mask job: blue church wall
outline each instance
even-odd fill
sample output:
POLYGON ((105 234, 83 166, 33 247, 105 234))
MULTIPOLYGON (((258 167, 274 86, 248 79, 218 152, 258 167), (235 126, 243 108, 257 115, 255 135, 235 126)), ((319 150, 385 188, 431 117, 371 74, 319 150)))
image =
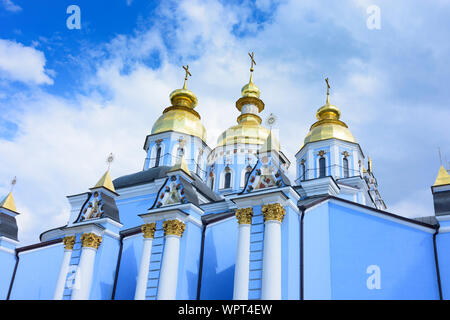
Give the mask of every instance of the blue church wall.
POLYGON ((180 251, 178 273, 177 299, 190 300, 196 299, 197 295, 198 276, 200 259, 202 234, 202 227, 199 226, 191 222, 186 222, 186 228, 181 239, 180 246, 180 251))
POLYGON ((108 235, 103 235, 102 242, 97 251, 95 261, 94 272, 94 276, 92 280, 92 284, 90 296, 90 299, 99 300, 106 300, 111 299, 114 282, 116 266, 117 262, 120 244, 119 240, 115 239, 108 235))
POLYGON ((282 261, 282 299, 298 300, 300 297, 300 216, 290 207, 285 208, 286 213, 282 225, 282 249, 281 253, 282 261))
POLYGON ((11 281, 16 261, 15 254, 2 251, 0 251, 0 300, 6 300, 11 281))
POLYGON ((16 273, 10 298, 12 300, 44 300, 53 299, 56 284, 64 252, 64 248, 63 243, 42 248, 23 252, 19 254, 19 262, 16 273))
POLYGON ((216 300, 223 299, 227 300, 233 298, 234 272, 238 234, 238 224, 235 217, 233 217, 206 227, 205 236, 203 260, 203 267, 201 283, 201 290, 200 299, 216 300))
POLYGON ((157 194, 155 193, 153 194, 145 195, 121 200, 120 198, 116 200, 116 204, 119 210, 120 214, 120 220, 123 225, 122 230, 131 228, 142 225, 142 219, 138 214, 146 213, 150 207, 154 204, 157 194))
POLYGON ((442 291, 443 299, 447 300, 450 299, 450 257, 449 253, 450 243, 450 233, 439 233, 436 237, 436 245, 438 254, 438 258, 442 291))
POLYGON ((432 233, 416 229, 402 224, 378 217, 372 216, 357 209, 351 209, 335 203, 328 204, 307 212, 305 218, 305 249, 308 253, 305 257, 305 298, 310 299, 324 298, 341 299, 439 299, 438 289, 433 250, 432 233), (374 274, 375 270, 379 270, 380 287, 369 287, 369 283, 374 274), (320 253, 321 258, 314 261, 308 261, 314 253, 320 253), (319 290, 325 293, 321 295, 318 291, 316 280, 325 289, 329 286, 329 290, 319 290), (315 276, 309 279, 311 275, 315 276))
POLYGON ((133 300, 135 295, 136 285, 140 262, 142 253, 143 241, 142 233, 124 238, 123 241, 122 253, 116 287, 115 300, 133 300))
POLYGON ((304 217, 303 242, 304 292, 304 299, 331 299, 331 286, 330 263, 330 252, 329 223, 328 204, 325 203, 307 212, 304 217))

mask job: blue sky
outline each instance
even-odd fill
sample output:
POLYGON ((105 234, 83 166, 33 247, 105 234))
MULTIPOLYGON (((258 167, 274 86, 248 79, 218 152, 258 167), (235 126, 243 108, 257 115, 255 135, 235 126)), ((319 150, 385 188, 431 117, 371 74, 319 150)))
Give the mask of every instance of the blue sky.
MULTIPOLYGON (((18 219, 21 240, 25 243, 37 240, 41 231, 66 224, 70 209, 65 196, 87 191, 105 171, 105 157, 112 151, 116 156, 112 171, 114 177, 141 170, 145 156, 142 145, 153 124, 169 102, 168 93, 182 85, 183 77, 181 65, 189 64, 193 75, 188 85, 199 99, 198 111, 207 130, 209 145, 213 148, 220 133, 235 123, 238 114, 234 104, 248 78, 249 61, 246 53, 254 50, 257 63, 254 78, 261 91, 266 107, 263 118, 272 113, 277 115, 282 149, 292 161, 315 118, 315 112, 325 101, 325 77, 329 77, 332 88, 331 101, 341 109, 343 118, 367 155, 372 158, 381 193, 391 212, 411 217, 431 215, 433 211, 430 188, 439 169, 438 146, 450 162, 449 110, 447 89, 450 49, 450 4, 448 0, 419 1, 383 1, 379 0, 315 1, 240 1, 196 0, 174 1, 114 0, 38 1, 0 0, 0 197, 9 191, 9 182, 15 175, 19 179, 14 194, 21 215, 18 219), (67 7, 74 4, 81 8, 81 30, 70 30, 66 27, 67 7), (381 29, 367 29, 367 8, 372 5, 380 7, 381 29)), ((290 175, 296 174, 292 165, 290 175)))

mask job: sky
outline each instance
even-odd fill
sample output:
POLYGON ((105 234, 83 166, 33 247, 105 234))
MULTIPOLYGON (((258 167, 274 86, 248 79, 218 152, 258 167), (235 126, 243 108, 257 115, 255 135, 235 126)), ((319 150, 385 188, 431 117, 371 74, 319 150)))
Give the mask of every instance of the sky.
MULTIPOLYGON (((256 63, 254 77, 266 107, 262 114, 263 120, 271 113, 276 114, 282 149, 292 163, 310 127, 315 121, 315 111, 325 103, 326 92, 325 77, 330 78, 331 102, 340 108, 342 116, 367 157, 371 157, 380 192, 391 212, 408 217, 431 216, 434 212, 430 186, 434 183, 440 164, 438 152, 440 146, 443 163, 450 161, 448 86, 450 46, 450 0, 372 0, 222 1, 74 0, 0 0, 0 198, 11 190, 10 181, 17 175, 17 183, 13 191, 18 211, 19 239, 23 245, 37 242, 42 231, 67 224, 70 208, 66 196, 88 191, 107 169, 106 158, 111 151, 116 157, 111 170, 113 178, 142 170, 145 157, 143 144, 154 123, 169 104, 169 93, 183 84, 184 72, 181 66, 188 64, 192 75, 187 86, 198 96, 198 111, 206 128, 209 146, 214 148, 219 134, 236 123, 238 112, 235 107, 242 86, 249 81, 249 52, 254 51, 256 63), (71 5, 80 8, 80 28, 68 28, 67 20, 73 23, 71 5)), ((295 165, 291 165, 289 175, 295 176, 295 165)))

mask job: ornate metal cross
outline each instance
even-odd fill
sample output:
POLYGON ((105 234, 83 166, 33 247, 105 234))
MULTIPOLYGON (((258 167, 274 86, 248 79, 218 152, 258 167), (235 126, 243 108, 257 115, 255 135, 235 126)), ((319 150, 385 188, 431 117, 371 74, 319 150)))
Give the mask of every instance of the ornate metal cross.
POLYGON ((327 86, 327 95, 329 95, 329 91, 330 87, 328 78, 325 79, 327 86))
POLYGON ((254 52, 250 53, 248 53, 248 54, 251 59, 251 67, 250 71, 253 72, 253 66, 257 64, 256 63, 254 59, 254 52))
POLYGON ((185 71, 185 79, 183 89, 186 89, 187 85, 188 76, 192 76, 190 72, 189 71, 189 66, 187 65, 185 66, 183 66, 183 68, 185 71))

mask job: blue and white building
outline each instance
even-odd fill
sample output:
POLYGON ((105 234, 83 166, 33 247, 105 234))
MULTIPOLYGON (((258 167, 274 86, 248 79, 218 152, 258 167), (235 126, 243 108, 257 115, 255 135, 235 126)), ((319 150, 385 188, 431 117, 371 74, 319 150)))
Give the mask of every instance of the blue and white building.
POLYGON ((103 299, 241 299, 450 299, 450 201, 450 175, 442 166, 432 190, 436 212, 420 219, 411 219, 389 213, 379 191, 372 164, 342 118, 339 108, 331 104, 328 92, 325 105, 317 110, 317 120, 298 146, 299 150, 295 157, 296 177, 291 181, 286 173, 291 163, 282 151, 276 132, 263 126, 260 115, 265 107, 251 70, 250 82, 244 86, 237 102, 237 124, 221 134, 215 147, 206 145, 206 132, 196 108, 197 98, 185 85, 170 95, 171 105, 165 109, 145 139, 142 171, 112 180, 109 169, 93 187, 67 197, 71 207, 71 215, 66 225, 42 233, 39 243, 21 247, 17 234, 16 216, 21 212, 16 208, 12 193, 8 194, 0 204, 0 299, 103 299))

